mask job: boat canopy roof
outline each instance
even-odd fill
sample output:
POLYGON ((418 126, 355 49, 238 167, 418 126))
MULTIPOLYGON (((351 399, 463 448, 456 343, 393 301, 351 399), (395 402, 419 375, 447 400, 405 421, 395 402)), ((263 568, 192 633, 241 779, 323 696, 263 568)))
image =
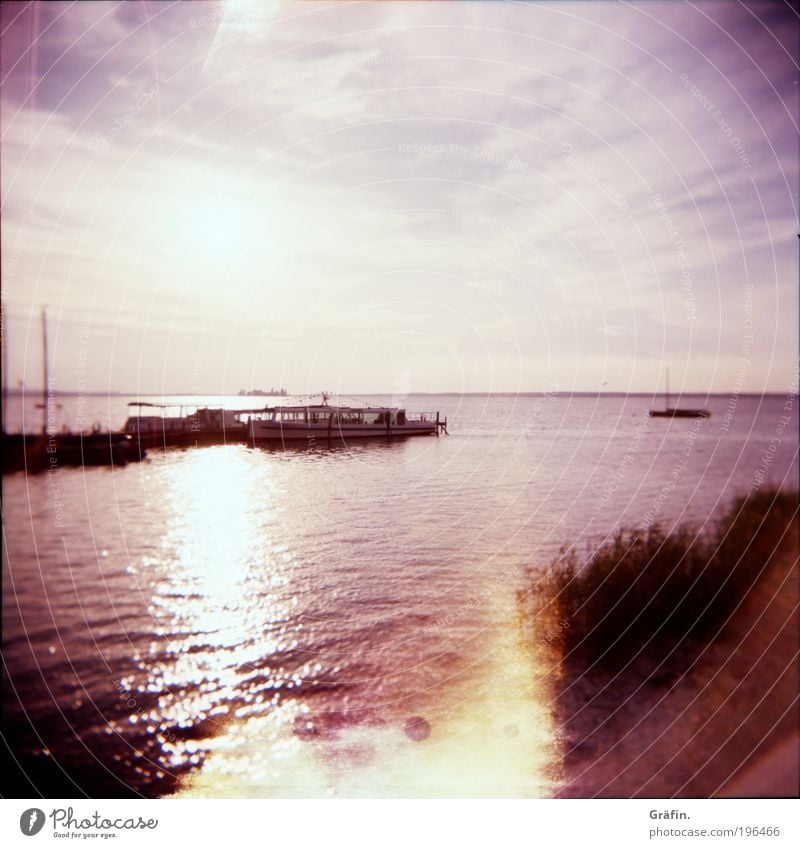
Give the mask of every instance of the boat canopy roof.
POLYGON ((403 411, 396 407, 360 406, 337 406, 325 404, 294 404, 296 405, 274 406, 267 406, 257 411, 296 411, 305 410, 319 412, 329 411, 334 412, 387 412, 403 411))
POLYGON ((265 407, 261 406, 252 408, 229 408, 221 404, 211 404, 191 401, 191 399, 184 402, 162 403, 143 401, 134 401, 128 402, 127 406, 137 408, 147 408, 165 410, 181 410, 190 409, 216 411, 221 411, 232 414, 253 413, 264 411, 265 407))
POLYGON ((287 412, 305 410, 317 412, 401 412, 405 410, 397 407, 366 405, 352 406, 330 405, 326 402, 305 404, 301 403, 274 406, 269 405, 247 408, 230 408, 220 405, 193 402, 189 398, 184 402, 175 402, 169 403, 145 401, 130 401, 127 407, 162 409, 160 410, 189 408, 202 409, 221 409, 232 414, 251 414, 274 411, 287 412))

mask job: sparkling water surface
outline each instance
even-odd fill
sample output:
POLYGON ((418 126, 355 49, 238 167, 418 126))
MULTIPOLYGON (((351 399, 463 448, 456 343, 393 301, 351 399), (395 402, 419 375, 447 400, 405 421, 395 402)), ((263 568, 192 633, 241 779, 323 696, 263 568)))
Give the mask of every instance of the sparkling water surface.
MULTIPOLYGON (((151 452, 145 462, 118 468, 59 469, 55 474, 3 477, 5 717, 18 759, 41 789, 64 795, 355 796, 548 796, 560 781, 559 736, 550 707, 551 661, 526 642, 517 597, 527 569, 545 566, 564 544, 587 550, 621 525, 688 521, 700 526, 755 483, 794 486, 798 469, 794 402, 781 396, 738 398, 730 420, 730 397, 682 398, 681 405, 709 407, 711 419, 650 419, 651 397, 411 396, 404 402, 409 411, 438 410, 449 418, 449 436, 284 450, 235 444, 151 452)), ((74 427, 78 418, 117 428, 125 421, 127 398, 77 398, 59 397, 59 422, 74 427)), ((37 429, 36 399, 10 398, 8 428, 37 429)), ((226 406, 256 406, 262 398, 228 398, 226 406)))

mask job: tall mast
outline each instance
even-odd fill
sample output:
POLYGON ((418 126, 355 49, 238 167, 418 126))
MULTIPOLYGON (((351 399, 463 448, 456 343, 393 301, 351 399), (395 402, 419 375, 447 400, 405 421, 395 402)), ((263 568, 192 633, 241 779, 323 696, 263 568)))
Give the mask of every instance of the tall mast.
POLYGON ((2 432, 5 433, 6 419, 8 407, 8 319, 7 306, 4 302, 0 308, 2 309, 2 345, 2 432))
POLYGON ((42 309, 42 334, 43 356, 43 377, 42 400, 43 415, 42 430, 43 435, 47 435, 47 411, 48 389, 48 358, 47 335, 46 310, 44 306, 42 309))

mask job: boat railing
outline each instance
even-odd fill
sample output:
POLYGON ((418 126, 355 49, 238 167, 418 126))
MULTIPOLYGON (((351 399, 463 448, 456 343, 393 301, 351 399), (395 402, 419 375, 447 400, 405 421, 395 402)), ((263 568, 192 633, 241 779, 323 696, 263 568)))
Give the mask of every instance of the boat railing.
POLYGON ((422 412, 406 412, 405 417, 407 421, 434 423, 437 421, 437 412, 424 411, 422 412))

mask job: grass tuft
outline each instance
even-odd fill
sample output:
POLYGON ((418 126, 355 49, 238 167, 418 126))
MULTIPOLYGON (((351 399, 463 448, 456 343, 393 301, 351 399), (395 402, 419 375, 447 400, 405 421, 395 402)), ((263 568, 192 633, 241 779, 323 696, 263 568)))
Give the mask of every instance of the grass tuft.
POLYGON ((737 498, 720 520, 700 531, 685 525, 666 535, 656 524, 645 530, 622 529, 581 562, 574 551, 563 551, 544 574, 534 578, 535 615, 539 621, 549 621, 547 642, 555 635, 565 662, 577 669, 616 672, 639 658, 659 663, 672 652, 698 647, 714 636, 754 586, 771 558, 785 543, 787 534, 798 533, 798 494, 772 489, 737 498))

